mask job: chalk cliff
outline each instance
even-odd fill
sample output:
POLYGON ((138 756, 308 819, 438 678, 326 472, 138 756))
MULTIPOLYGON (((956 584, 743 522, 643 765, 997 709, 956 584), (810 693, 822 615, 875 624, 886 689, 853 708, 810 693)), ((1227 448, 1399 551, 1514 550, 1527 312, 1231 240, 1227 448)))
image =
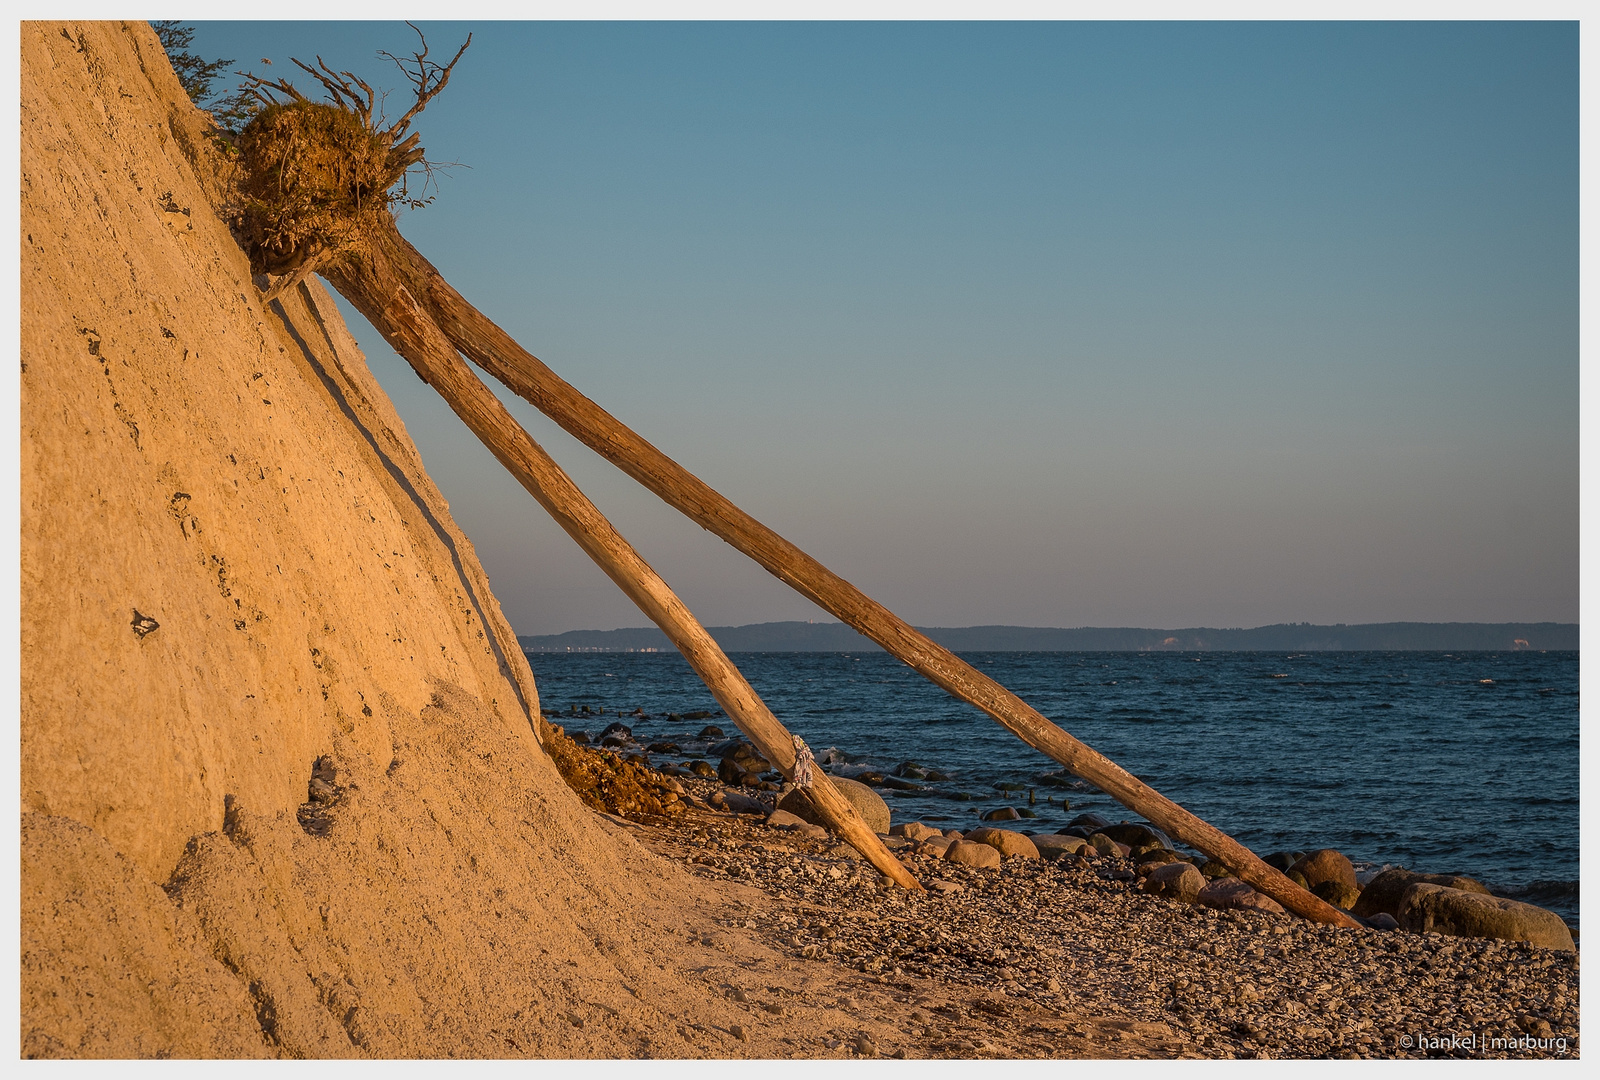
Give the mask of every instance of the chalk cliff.
POLYGON ((682 973, 665 946, 699 893, 694 882, 578 803, 537 743, 535 682, 474 554, 326 293, 315 281, 264 307, 241 250, 211 205, 225 197, 228 164, 145 23, 23 23, 21 34, 21 842, 21 1031, 25 1056, 701 1054, 679 1039, 675 1018, 712 1021, 724 1006, 682 973))

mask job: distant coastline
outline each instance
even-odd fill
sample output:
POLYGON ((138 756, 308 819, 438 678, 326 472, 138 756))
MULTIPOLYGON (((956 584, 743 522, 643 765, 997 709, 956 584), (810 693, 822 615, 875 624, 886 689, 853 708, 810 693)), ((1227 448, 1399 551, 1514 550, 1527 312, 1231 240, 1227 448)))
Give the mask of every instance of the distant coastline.
MULTIPOLYGON (((957 652, 1001 651, 1092 652, 1195 651, 1463 651, 1578 650, 1579 624, 1555 623, 1394 623, 1344 625, 1280 624, 1250 628, 1046 628, 1013 626, 929 627, 917 628, 941 645, 957 652)), ((845 652, 880 651, 876 644, 843 624, 790 621, 707 628, 725 652, 845 652)), ((674 652, 659 628, 643 627, 611 630, 578 630, 552 635, 517 636, 524 652, 674 652)))

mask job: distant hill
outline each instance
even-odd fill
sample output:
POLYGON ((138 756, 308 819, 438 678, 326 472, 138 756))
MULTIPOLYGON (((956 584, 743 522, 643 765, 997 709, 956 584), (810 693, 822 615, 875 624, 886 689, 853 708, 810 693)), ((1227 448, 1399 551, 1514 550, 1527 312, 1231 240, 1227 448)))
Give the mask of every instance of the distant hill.
MULTIPOLYGON (((1578 624, 1552 623, 1403 623, 1314 625, 1303 623, 1271 625, 1247 629, 1043 628, 1011 626, 985 626, 958 628, 918 628, 932 639, 955 652, 1008 651, 1451 651, 1578 650, 1578 624)), ((792 621, 707 628, 726 652, 854 652, 879 650, 877 645, 843 624, 792 621)), ((583 652, 673 651, 664 634, 654 627, 517 637, 525 652, 583 652)))

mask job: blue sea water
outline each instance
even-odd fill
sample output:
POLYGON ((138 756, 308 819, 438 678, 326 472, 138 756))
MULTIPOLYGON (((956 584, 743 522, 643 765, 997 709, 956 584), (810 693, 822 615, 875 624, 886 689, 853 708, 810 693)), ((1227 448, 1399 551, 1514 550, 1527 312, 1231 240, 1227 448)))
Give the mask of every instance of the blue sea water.
MULTIPOLYGON (((1071 733, 1260 854, 1331 847, 1362 863, 1471 875, 1502 894, 1551 907, 1575 924, 1578 908, 1579 804, 1578 653, 1458 653, 970 653, 963 657, 1071 733)), ((1059 768, 976 709, 948 695, 884 653, 737 653, 731 657, 781 721, 819 752, 835 746, 854 764, 887 773, 908 759, 949 775, 923 792, 883 792, 897 821, 921 819, 955 829, 970 826, 982 812, 1005 804, 1032 810, 1038 819, 1017 824, 1031 831, 1051 831, 1085 810, 1120 820, 1137 817, 1083 782, 1063 790, 1036 779, 1059 768)), ((685 752, 651 759, 678 762, 708 744, 695 738, 707 723, 738 734, 682 658, 670 653, 530 653, 545 713, 596 737, 619 713, 641 708, 652 718, 627 720, 640 744, 672 740, 685 752), (714 712, 710 720, 668 720, 693 710, 714 712)))

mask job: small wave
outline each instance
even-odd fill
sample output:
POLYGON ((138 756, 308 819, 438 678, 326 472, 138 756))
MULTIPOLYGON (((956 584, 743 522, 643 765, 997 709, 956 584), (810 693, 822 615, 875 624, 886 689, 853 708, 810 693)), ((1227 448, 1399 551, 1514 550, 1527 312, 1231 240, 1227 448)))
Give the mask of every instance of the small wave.
POLYGON ((1493 891, 1495 895, 1508 899, 1512 899, 1544 906, 1561 905, 1576 908, 1579 895, 1580 882, 1576 880, 1552 880, 1540 879, 1520 886, 1508 887, 1496 887, 1493 891))

